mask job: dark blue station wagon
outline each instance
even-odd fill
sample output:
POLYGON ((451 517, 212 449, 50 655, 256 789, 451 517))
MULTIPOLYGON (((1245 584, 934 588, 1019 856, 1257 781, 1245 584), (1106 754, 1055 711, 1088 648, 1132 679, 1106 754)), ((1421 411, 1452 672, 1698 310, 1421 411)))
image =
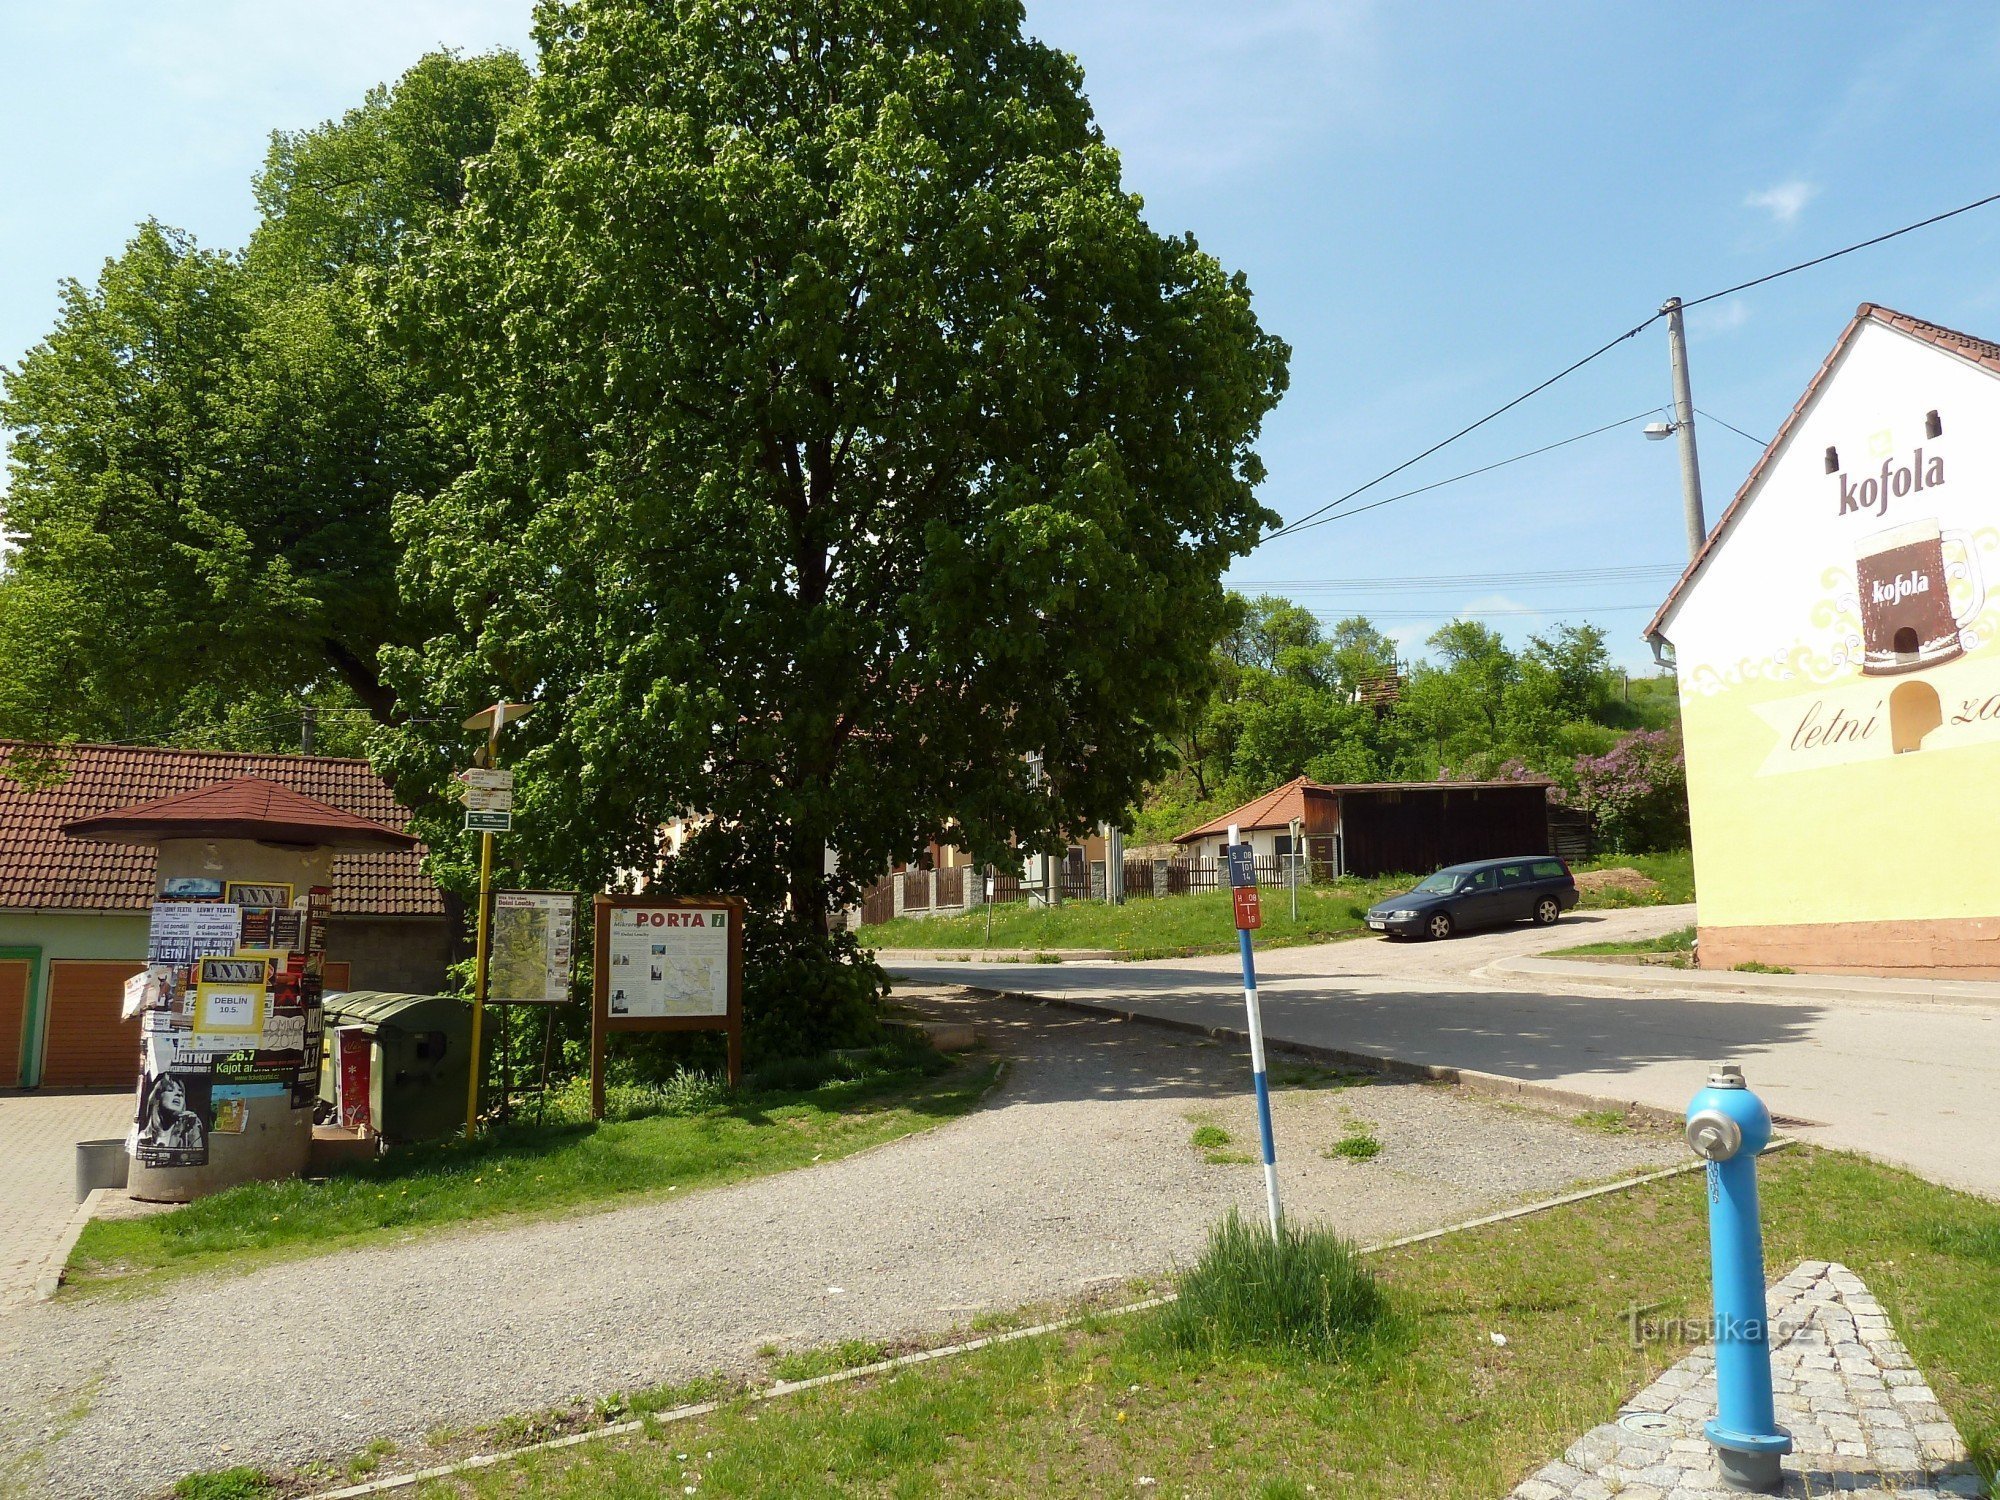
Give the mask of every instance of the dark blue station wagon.
POLYGON ((1448 938, 1458 930, 1497 926, 1524 920, 1550 925, 1578 902, 1578 891, 1572 873, 1561 859, 1547 855, 1469 862, 1441 869, 1407 892, 1380 900, 1365 914, 1368 927, 1392 937, 1448 938))

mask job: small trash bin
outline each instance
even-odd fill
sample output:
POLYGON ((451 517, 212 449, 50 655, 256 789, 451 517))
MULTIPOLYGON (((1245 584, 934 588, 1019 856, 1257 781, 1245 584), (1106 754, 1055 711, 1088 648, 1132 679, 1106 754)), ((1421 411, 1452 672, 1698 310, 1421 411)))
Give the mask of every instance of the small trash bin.
POLYGON ((80 1203, 96 1188, 126 1188, 128 1181, 129 1159, 126 1140, 122 1137, 117 1139, 80 1141, 75 1146, 75 1200, 80 1203))
MULTIPOLYGON (((389 1142, 421 1141, 446 1136, 464 1124, 470 1053, 470 1006, 456 997, 384 992, 352 991, 329 996, 325 1002, 325 1025, 330 1039, 338 1027, 360 1028, 371 1041, 368 1092, 370 1128, 389 1142)), ((341 1048, 330 1044, 323 1051, 319 1098, 330 1103, 336 1098, 335 1082, 341 1048)))

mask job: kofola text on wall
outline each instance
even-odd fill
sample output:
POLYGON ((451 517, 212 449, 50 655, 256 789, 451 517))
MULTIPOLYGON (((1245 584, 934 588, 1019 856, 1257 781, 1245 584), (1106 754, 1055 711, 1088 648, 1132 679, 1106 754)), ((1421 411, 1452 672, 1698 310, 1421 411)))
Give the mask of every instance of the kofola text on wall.
POLYGON ((1910 462, 1899 465, 1893 457, 1884 460, 1880 472, 1855 482, 1844 470, 1836 476, 1839 489, 1838 515, 1871 511, 1878 517, 1886 517, 1892 495, 1899 498, 1943 484, 1946 476, 1941 455, 1927 458, 1922 448, 1918 448, 1910 462))

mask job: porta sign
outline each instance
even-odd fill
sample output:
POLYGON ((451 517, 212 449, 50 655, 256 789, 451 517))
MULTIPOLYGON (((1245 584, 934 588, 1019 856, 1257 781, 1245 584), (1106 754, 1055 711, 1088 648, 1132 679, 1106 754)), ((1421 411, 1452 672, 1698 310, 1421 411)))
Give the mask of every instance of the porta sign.
POLYGON ((744 902, 736 897, 633 897, 600 895, 594 898, 595 961, 593 970, 592 1117, 601 1117, 603 1108, 603 1062, 608 1034, 617 1031, 715 1030, 727 1033, 730 1081, 741 1081, 742 983, 744 902))

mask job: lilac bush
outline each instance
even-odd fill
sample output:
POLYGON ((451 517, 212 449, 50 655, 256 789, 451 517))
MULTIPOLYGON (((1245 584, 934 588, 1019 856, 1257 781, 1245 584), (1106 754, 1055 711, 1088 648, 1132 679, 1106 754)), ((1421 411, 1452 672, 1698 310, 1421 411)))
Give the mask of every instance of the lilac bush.
POLYGON ((1641 730, 1627 734, 1602 756, 1582 755, 1575 761, 1576 791, 1570 801, 1595 817, 1600 842, 1608 851, 1629 852, 1686 847, 1689 837, 1685 756, 1681 740, 1675 730, 1641 730))

